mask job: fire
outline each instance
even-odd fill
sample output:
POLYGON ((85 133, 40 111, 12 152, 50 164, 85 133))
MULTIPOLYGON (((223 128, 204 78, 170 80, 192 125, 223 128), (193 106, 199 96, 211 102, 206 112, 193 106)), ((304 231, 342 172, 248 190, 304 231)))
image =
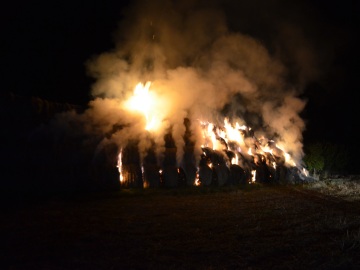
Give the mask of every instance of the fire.
POLYGON ((251 183, 255 183, 256 179, 256 170, 252 170, 251 172, 252 176, 250 184, 251 183))
POLYGON ((237 154, 235 152, 235 156, 233 159, 232 157, 231 164, 238 164, 239 159, 237 154))
POLYGON ((296 165, 295 161, 294 161, 289 153, 287 153, 283 150, 284 148, 278 145, 275 146, 280 149, 284 152, 285 162, 290 165, 295 167, 296 165))
POLYGON ((143 188, 148 188, 149 186, 149 182, 148 180, 144 178, 144 171, 145 173, 144 167, 145 166, 141 165, 141 169, 143 184, 143 188))
POLYGON ((195 180, 194 185, 196 186, 200 186, 201 184, 199 174, 199 168, 197 168, 195 180))
POLYGON ((119 176, 119 181, 121 182, 125 181, 124 180, 122 172, 122 149, 120 149, 120 151, 118 155, 117 168, 118 168, 119 176))
POLYGON ((204 142, 203 146, 212 148, 214 150, 219 148, 219 143, 217 139, 216 138, 216 132, 214 132, 214 129, 215 127, 213 123, 202 121, 200 121, 201 127, 202 125, 202 130, 203 134, 204 142))
POLYGON ((144 85, 143 83, 139 82, 135 87, 134 91, 134 95, 127 101, 129 109, 133 110, 137 110, 141 112, 147 117, 148 117, 149 111, 152 105, 152 101, 150 97, 149 90, 151 83, 152 82, 148 82, 144 85))
POLYGON ((238 122, 236 122, 235 127, 232 126, 227 118, 225 118, 224 121, 224 127, 226 131, 225 134, 227 138, 227 140, 239 142, 237 143, 242 144, 244 143, 243 138, 244 140, 242 133, 243 130, 246 130, 246 126, 240 126, 238 122))
POLYGON ((154 108, 156 107, 157 101, 156 97, 154 93, 149 91, 151 84, 149 81, 144 84, 140 82, 135 86, 133 96, 131 96, 129 100, 125 103, 126 108, 133 111, 137 111, 141 113, 145 116, 146 122, 145 130, 156 130, 160 125, 160 121, 156 114, 154 108))
MULTIPOLYGON (((287 165, 297 167, 297 165, 291 157, 291 155, 285 151, 285 147, 278 145, 272 140, 268 140, 264 137, 256 138, 251 128, 237 122, 233 125, 228 118, 224 118, 223 124, 218 125, 206 120, 197 120, 202 133, 201 149, 211 149, 220 153, 232 153, 224 163, 230 169, 230 164, 243 165, 249 162, 256 166, 263 166, 264 164, 275 171, 277 170, 277 158, 282 157, 287 165), (247 159, 244 164, 244 159, 247 159)), ((151 82, 149 81, 144 84, 140 82, 135 86, 132 96, 125 102, 125 106, 128 110, 141 112, 146 122, 144 130, 153 132, 159 130, 162 122, 165 118, 157 108, 161 108, 161 102, 155 91, 150 91, 151 82)), ((122 169, 122 150, 121 148, 118 158, 117 166, 119 170, 120 178, 120 182, 124 181, 122 169)), ((206 165, 212 170, 217 169, 221 162, 217 161, 213 164, 212 157, 208 156, 206 165)), ((250 183, 254 183, 256 178, 256 170, 248 166, 249 174, 251 174, 251 179, 249 178, 250 183)), ((196 175, 194 181, 194 186, 202 185, 199 176, 199 167, 197 167, 196 175)), ((163 177, 163 170, 159 169, 160 182, 163 177)), ((148 187, 149 183, 146 182, 143 176, 143 187, 148 187)), ((307 171, 304 168, 301 172, 306 175, 307 171)), ((275 176, 269 173, 268 178, 272 178, 275 176)), ((144 169, 141 165, 142 174, 144 175, 144 169)), ((180 174, 180 168, 178 168, 176 173, 180 174)), ((226 154, 222 158, 226 159, 226 154)), ((202 154, 206 155, 205 150, 202 154)))

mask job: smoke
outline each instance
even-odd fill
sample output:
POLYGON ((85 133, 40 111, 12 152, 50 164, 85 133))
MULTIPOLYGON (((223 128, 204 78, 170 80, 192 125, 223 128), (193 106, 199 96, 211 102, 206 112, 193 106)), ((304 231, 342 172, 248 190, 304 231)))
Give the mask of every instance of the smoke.
MULTIPOLYGON (((116 43, 113 50, 96 56, 89 60, 87 64, 88 73, 97 80, 91 89, 94 99, 89 103, 89 107, 82 115, 72 115, 83 128, 86 134, 91 134, 100 138, 99 148, 108 143, 116 143, 119 147, 124 147, 132 140, 138 141, 140 158, 144 159, 148 150, 155 144, 155 151, 160 161, 165 149, 165 134, 171 133, 177 150, 176 159, 179 165, 183 157, 185 144, 184 136, 187 130, 184 124, 184 118, 190 119, 189 127, 198 163, 203 139, 198 120, 205 120, 222 124, 224 117, 252 127, 256 135, 276 140, 299 163, 303 155, 302 148, 302 133, 306 127, 299 115, 306 103, 298 97, 301 92, 301 86, 289 83, 289 69, 279 58, 279 52, 271 53, 264 43, 248 34, 228 28, 226 14, 217 2, 199 1, 138 1, 124 11, 124 19, 119 24, 118 30, 114 35, 116 43), (158 128, 153 132, 144 131, 145 119, 138 113, 127 110, 124 102, 132 96, 135 85, 139 82, 151 81, 151 91, 155 98, 153 106, 152 117, 160 119, 158 128)), ((302 49, 294 58, 299 60, 299 67, 307 67, 309 61, 305 61, 305 56, 311 60, 311 50, 302 49)), ((301 82, 314 73, 313 69, 303 68, 301 72, 301 82)), ((297 34, 288 29, 283 32, 289 36, 297 34)), ((290 48, 295 42, 294 38, 285 45, 290 48)))

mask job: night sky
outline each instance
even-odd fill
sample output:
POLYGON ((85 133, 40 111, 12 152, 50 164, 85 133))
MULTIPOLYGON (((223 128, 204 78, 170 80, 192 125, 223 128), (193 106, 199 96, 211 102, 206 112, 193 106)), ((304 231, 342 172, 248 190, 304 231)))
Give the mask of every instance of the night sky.
MULTIPOLYGON (((359 108, 357 94, 359 88, 356 78, 359 60, 359 48, 357 28, 359 21, 359 2, 355 0, 335 1, 264 1, 224 1, 220 5, 223 9, 230 29, 250 36, 262 42, 271 54, 278 56, 289 69, 288 82, 302 88, 301 98, 308 101, 301 115, 306 122, 305 141, 329 140, 336 143, 355 144, 354 149, 359 149, 356 132, 358 126, 359 108)), ((87 73, 86 62, 92 57, 111 50, 115 47, 116 33, 127 3, 123 1, 60 1, 41 3, 37 1, 13 1, 1 7, 2 42, 1 59, 2 77, 2 92, 27 97, 37 97, 53 101, 84 105, 91 99, 91 87, 95 80, 87 73)))

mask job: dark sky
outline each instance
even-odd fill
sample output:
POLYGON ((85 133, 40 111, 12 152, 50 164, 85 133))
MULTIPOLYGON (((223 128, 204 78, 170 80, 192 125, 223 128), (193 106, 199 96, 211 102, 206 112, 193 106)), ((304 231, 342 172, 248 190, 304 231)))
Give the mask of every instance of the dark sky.
POLYGON ((84 103, 89 99, 91 80, 86 74, 85 62, 93 55, 109 50, 113 47, 112 35, 121 16, 121 9, 124 4, 120 1, 89 1, 85 4, 81 1, 59 1, 43 3, 24 1, 14 1, 10 6, 2 9, 5 28, 2 35, 2 42, 5 47, 2 51, 3 56, 2 67, 5 71, 1 74, 8 74, 6 89, 20 95, 31 96, 38 96, 42 98, 63 102, 84 103))
MULTIPOLYGON (((271 53, 279 55, 286 65, 290 66, 289 81, 301 82, 303 89, 302 97, 309 101, 302 115, 307 123, 305 139, 327 139, 338 142, 356 140, 355 132, 358 126, 359 107, 356 93, 359 89, 356 78, 356 73, 359 57, 356 27, 359 21, 359 2, 354 0, 334 1, 258 1, 224 1, 223 6, 231 29, 247 34, 263 42, 271 53), (307 61, 309 51, 311 55, 311 61, 307 61), (312 48, 308 51, 302 48, 312 48)), ((111 50, 115 45, 113 35, 122 17, 122 11, 127 2, 121 1, 50 1, 44 3, 29 1, 12 1, 6 8, 3 4, 1 11, 2 26, 1 49, 2 58, 1 63, 3 84, 2 91, 28 97, 34 96, 55 101, 84 104, 91 98, 90 89, 94 80, 87 75, 85 64, 92 56, 111 50)))

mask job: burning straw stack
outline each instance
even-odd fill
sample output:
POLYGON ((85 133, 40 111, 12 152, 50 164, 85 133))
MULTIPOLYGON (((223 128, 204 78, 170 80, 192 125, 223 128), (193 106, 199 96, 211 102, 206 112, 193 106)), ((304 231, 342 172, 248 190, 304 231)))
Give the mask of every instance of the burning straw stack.
MULTIPOLYGON (((202 147, 202 152, 198 165, 195 160, 199 160, 194 153, 194 144, 189 138, 190 132, 186 133, 184 152, 183 158, 179 165, 176 159, 176 145, 170 133, 165 136, 165 151, 160 159, 156 156, 154 147, 149 150, 143 161, 140 160, 137 147, 139 141, 133 141, 122 151, 121 158, 122 165, 120 170, 121 186, 125 188, 160 187, 172 187, 199 185, 202 186, 211 186, 244 185, 254 183, 291 183, 303 181, 305 176, 296 166, 290 166, 286 164, 285 155, 272 141, 267 141, 267 148, 272 149, 271 152, 257 151, 253 154, 240 151, 235 150, 227 144, 223 138, 217 136, 217 140, 223 145, 223 149, 213 149, 207 146, 202 147)), ((252 132, 243 132, 244 138, 251 137, 254 143, 251 147, 255 149, 260 149, 260 141, 255 138, 252 132)), ((190 120, 186 119, 185 122, 190 120)))

